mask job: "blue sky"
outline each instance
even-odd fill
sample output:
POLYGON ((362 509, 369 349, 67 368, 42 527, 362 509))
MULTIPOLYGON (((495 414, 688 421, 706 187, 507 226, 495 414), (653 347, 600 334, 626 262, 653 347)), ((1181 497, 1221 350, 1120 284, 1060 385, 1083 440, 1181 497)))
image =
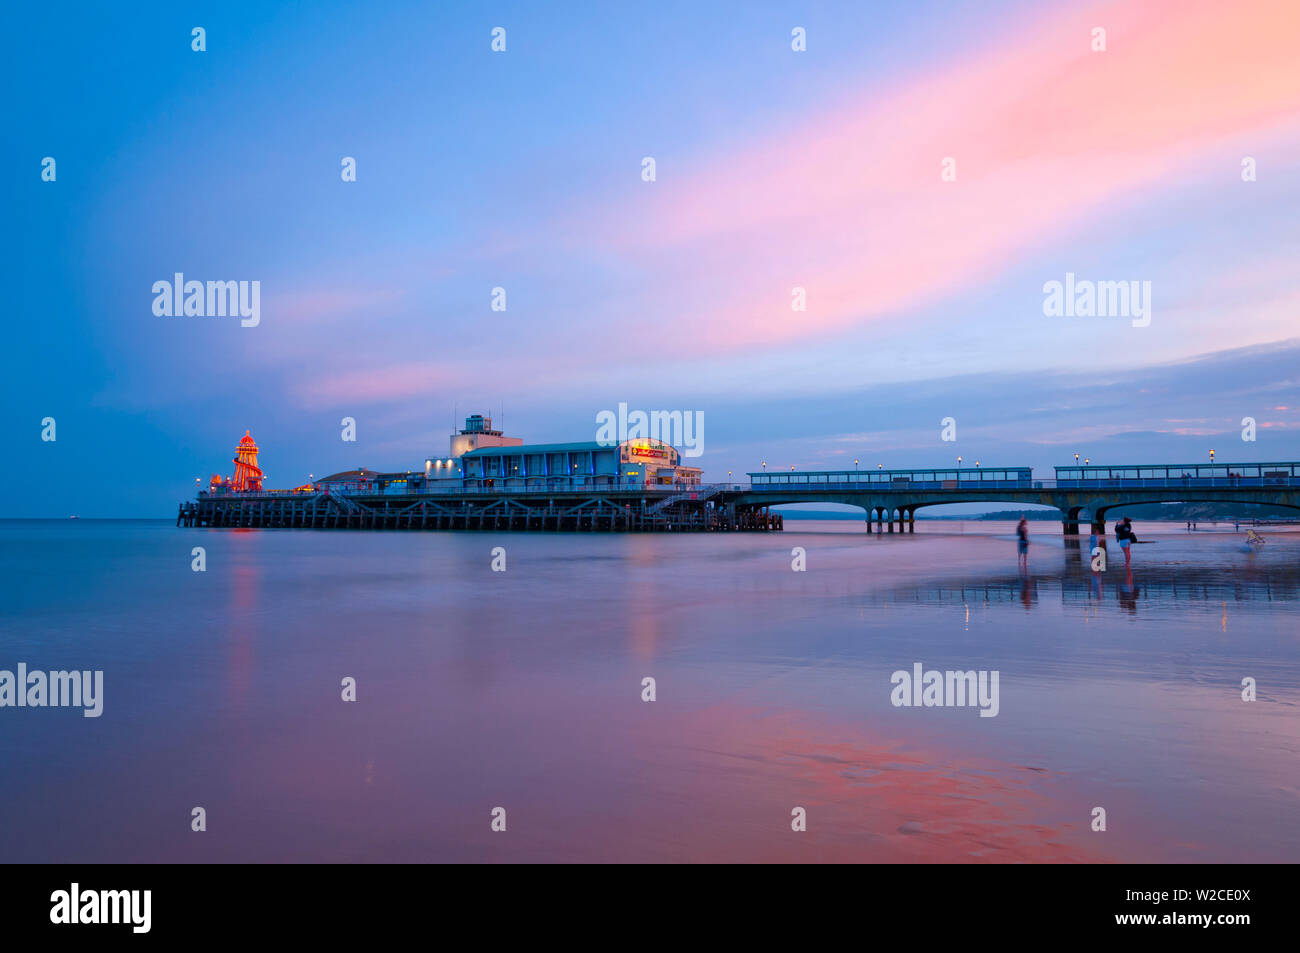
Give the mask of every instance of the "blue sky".
POLYGON ((955 456, 1048 469, 1082 451, 1097 461, 1236 459, 1297 459, 1297 201, 1300 197, 1300 79, 1284 40, 1295 35, 1294 7, 1252 0, 1234 13, 1200 1, 1177 6, 1176 27, 1161 26, 1166 4, 978 4, 621 5, 565 14, 534 4, 349 5, 199 4, 14 11, 4 59, 8 147, 2 151, 5 279, 14 290, 2 417, 13 460, 0 477, 4 516, 168 516, 201 476, 227 471, 237 438, 251 428, 273 486, 349 467, 404 469, 445 448, 454 413, 505 411, 505 429, 532 441, 592 439, 596 412, 619 406, 704 412, 706 479, 772 465, 949 465, 955 456), (261 281, 262 323, 153 315, 151 285, 180 271, 193 279, 261 281), (1152 320, 1044 317, 1042 285, 1065 275, 1153 283, 1152 320), (958 443, 939 441, 943 416, 958 418, 958 443), (1108 26, 1109 49, 1088 49, 1095 23, 1108 26), (1243 416, 1259 420, 1258 441, 1240 441, 1243 416), (339 440, 343 416, 357 419, 357 443, 339 440), (340 180, 341 157, 357 158, 357 182, 340 180), (792 287, 807 289, 808 311, 791 312, 792 287), (489 49, 493 26, 507 28, 506 52, 489 49), (40 441, 42 418, 57 419, 57 442, 40 441), (956 156, 956 181, 939 179, 942 157, 956 156), (790 50, 792 27, 807 29, 807 51, 790 50), (507 311, 489 309, 495 286, 507 288, 507 311), (205 27, 207 51, 191 51, 192 27, 205 27), (56 158, 57 180, 41 181, 42 157, 56 158), (656 181, 641 180, 642 157, 656 158, 656 181), (1257 161, 1258 179, 1242 182, 1242 157, 1257 161))

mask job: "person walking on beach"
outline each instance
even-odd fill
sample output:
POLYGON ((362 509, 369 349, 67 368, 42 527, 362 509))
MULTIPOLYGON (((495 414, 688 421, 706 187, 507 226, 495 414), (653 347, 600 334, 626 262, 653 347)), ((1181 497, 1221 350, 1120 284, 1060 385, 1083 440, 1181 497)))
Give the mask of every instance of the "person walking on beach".
POLYGON ((1130 518, 1126 517, 1116 524, 1116 537, 1122 550, 1124 555, 1126 568, 1130 565, 1131 555, 1131 545, 1135 538, 1132 529, 1130 518))
POLYGON ((1017 537, 1018 559, 1018 566, 1027 572, 1028 529, 1026 517, 1022 514, 1016 530, 1017 537))

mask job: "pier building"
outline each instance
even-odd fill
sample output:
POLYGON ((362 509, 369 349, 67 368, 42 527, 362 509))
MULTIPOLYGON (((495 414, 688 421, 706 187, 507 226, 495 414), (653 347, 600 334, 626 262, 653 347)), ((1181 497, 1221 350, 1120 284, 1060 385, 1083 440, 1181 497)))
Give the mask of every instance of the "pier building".
POLYGON ((608 446, 595 442, 526 445, 476 449, 459 458, 465 487, 542 488, 568 488, 626 486, 690 486, 699 484, 702 471, 698 468, 681 466, 677 449, 657 441, 639 440, 608 446))
POLYGON ((654 440, 640 439, 609 445, 595 441, 551 444, 528 444, 492 428, 492 418, 474 414, 466 419, 465 428, 451 436, 448 457, 426 459, 423 486, 429 489, 482 488, 537 489, 556 488, 664 486, 691 486, 700 484, 702 469, 682 465, 679 452, 672 446, 654 440))

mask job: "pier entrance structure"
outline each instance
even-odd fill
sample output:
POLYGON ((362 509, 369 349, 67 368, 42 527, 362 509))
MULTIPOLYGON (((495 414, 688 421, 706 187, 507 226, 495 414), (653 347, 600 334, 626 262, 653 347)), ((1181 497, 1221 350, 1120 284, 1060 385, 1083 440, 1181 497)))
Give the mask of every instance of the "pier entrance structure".
POLYGON ((833 502, 862 507, 867 513, 868 531, 914 531, 915 512, 922 507, 942 504, 995 502, 1045 505, 1060 509, 1064 534, 1077 536, 1081 520, 1104 532, 1106 511, 1124 505, 1170 502, 1254 503, 1300 509, 1300 462, 1265 463, 1163 464, 1145 465, 1079 465, 1055 468, 1055 479, 1037 480, 1029 467, 998 468, 994 467, 913 470, 749 472, 751 486, 733 499, 742 506, 762 502, 772 505, 808 502, 833 502))

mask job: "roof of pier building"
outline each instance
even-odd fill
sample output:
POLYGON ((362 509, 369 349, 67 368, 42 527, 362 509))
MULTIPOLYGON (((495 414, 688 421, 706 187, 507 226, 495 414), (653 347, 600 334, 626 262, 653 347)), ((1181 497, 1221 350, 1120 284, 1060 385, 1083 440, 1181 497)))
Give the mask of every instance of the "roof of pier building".
POLYGON ((571 452, 582 452, 608 450, 618 450, 618 445, 605 445, 594 441, 589 442, 580 442, 526 445, 482 447, 465 453, 465 457, 477 456, 545 454, 571 452))
POLYGON ((369 480, 378 476, 378 472, 364 468, 360 468, 336 473, 320 479, 315 482, 320 483, 347 482, 354 482, 360 480, 369 480))

